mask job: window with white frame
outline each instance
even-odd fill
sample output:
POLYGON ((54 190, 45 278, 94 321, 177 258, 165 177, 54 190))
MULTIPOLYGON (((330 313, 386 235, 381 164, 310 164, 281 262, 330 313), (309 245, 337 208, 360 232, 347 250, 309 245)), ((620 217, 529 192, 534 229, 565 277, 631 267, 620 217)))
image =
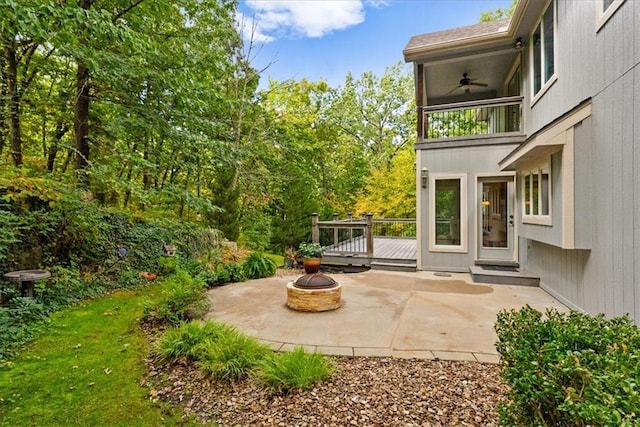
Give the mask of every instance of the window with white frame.
POLYGON ((531 55, 533 91, 534 96, 540 93, 552 79, 555 75, 555 13, 554 0, 548 6, 535 28, 534 32, 531 37, 531 55))
POLYGON ((467 252, 467 228, 465 219, 467 215, 467 192, 466 173, 450 174, 435 173, 431 175, 430 208, 430 250, 444 252, 467 252))
POLYGON ((551 191, 551 175, 549 165, 543 165, 537 168, 523 172, 523 200, 524 204, 523 209, 523 221, 537 223, 541 222, 546 223, 550 223, 551 191))
POLYGON ((625 0, 596 0, 596 16, 597 20, 596 25, 596 30, 599 31, 605 24, 615 13, 625 0))

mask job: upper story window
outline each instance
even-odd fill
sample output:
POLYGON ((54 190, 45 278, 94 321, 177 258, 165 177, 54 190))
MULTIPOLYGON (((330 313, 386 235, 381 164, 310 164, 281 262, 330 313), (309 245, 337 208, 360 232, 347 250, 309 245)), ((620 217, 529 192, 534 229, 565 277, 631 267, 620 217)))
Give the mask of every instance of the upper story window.
POLYGON ((531 39, 531 56, 533 83, 533 91, 534 97, 536 96, 548 87, 555 76, 555 13, 554 0, 548 6, 536 27, 531 39))
POLYGON ((598 0, 595 2, 596 6, 596 30, 599 31, 605 24, 615 13, 625 0, 598 0))
POLYGON ((524 210, 523 222, 527 223, 550 224, 551 175, 549 166, 546 164, 535 169, 523 172, 523 190, 524 210))

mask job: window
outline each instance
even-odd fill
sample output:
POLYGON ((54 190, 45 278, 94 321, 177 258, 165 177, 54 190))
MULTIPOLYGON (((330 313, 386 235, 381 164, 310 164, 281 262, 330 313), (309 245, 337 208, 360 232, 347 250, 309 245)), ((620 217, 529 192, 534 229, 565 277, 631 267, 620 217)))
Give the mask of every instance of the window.
POLYGON ((524 211, 524 222, 541 223, 550 224, 550 189, 551 181, 550 172, 548 166, 544 166, 533 170, 524 172, 523 186, 524 202, 523 213, 524 211))
POLYGON ((555 12, 554 1, 546 9, 531 38, 531 56, 533 83, 533 93, 536 95, 548 87, 549 83, 555 75, 555 47, 555 12))
POLYGON ((625 0, 598 0, 595 2, 596 6, 596 30, 599 31, 605 24, 615 13, 625 0))
POLYGON ((430 250, 445 252, 467 252, 466 202, 467 198, 466 183, 466 174, 432 174, 430 205, 430 250))

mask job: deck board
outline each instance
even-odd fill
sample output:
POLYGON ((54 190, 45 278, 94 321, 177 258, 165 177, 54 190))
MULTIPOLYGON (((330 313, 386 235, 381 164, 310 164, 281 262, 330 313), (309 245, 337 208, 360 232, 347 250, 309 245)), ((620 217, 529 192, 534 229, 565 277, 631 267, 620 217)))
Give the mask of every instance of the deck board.
MULTIPOLYGON (((417 242, 415 238, 375 237, 374 238, 374 247, 373 258, 366 262, 385 261, 390 261, 415 263, 417 258, 417 242)), ((355 259, 366 258, 366 245, 363 236, 349 241, 341 242, 336 248, 328 247, 324 256, 333 260, 339 261, 341 260, 347 263, 352 263, 355 259)))

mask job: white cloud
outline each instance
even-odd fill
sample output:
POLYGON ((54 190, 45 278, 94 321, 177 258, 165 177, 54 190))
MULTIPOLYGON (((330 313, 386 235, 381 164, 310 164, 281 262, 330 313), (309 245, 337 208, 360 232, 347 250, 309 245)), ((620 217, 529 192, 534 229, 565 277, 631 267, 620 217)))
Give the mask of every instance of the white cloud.
MULTIPOLYGON (((365 16, 363 0, 247 0, 246 5, 254 11, 256 31, 254 31, 254 40, 257 33, 267 38, 271 41, 275 38, 284 37, 303 37, 318 38, 337 30, 342 30, 364 22, 365 16)), ((365 0, 369 4, 374 3, 378 5, 385 0, 365 0)))

